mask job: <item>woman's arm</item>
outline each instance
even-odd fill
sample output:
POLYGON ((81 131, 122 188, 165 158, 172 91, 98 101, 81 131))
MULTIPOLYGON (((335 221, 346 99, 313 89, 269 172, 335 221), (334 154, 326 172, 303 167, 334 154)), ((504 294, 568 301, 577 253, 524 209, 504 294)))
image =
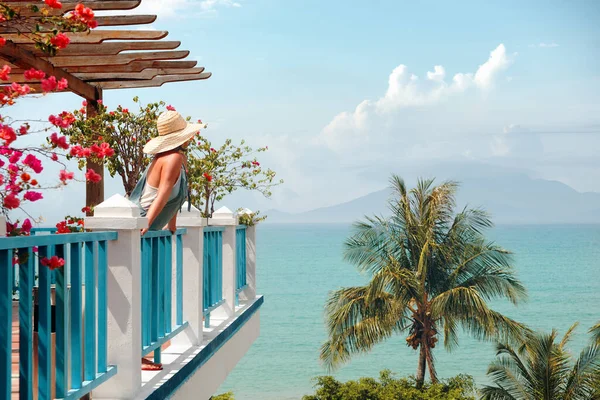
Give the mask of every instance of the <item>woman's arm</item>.
MULTIPOLYGON (((158 189, 157 197, 152 203, 147 213, 148 223, 148 227, 150 227, 167 202, 171 192, 180 174, 182 160, 180 154, 174 154, 164 158, 166 158, 164 163, 160 172, 160 179, 158 189)), ((148 230, 146 228, 143 233, 148 230)))

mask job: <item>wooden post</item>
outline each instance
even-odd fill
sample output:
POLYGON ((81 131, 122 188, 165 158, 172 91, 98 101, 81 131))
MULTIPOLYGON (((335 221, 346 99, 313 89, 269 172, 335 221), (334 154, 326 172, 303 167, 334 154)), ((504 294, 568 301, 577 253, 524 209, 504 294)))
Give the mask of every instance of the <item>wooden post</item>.
MULTIPOLYGON (((86 170, 92 169, 102 177, 102 179, 99 183, 86 182, 86 206, 90 207, 94 207, 104 201, 104 164, 88 158, 86 165, 86 170)), ((98 89, 98 99, 86 99, 87 103, 86 111, 88 118, 97 115, 99 107, 98 100, 102 100, 102 90, 98 89)), ((88 212, 87 216, 91 216, 92 214, 88 212)))

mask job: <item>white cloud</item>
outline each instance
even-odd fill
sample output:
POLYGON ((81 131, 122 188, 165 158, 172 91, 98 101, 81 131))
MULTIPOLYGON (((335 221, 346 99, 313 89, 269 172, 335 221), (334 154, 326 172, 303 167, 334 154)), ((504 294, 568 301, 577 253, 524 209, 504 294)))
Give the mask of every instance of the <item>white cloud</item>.
POLYGON ((402 64, 395 68, 390 75, 388 81, 388 87, 384 96, 375 101, 365 100, 358 105, 353 112, 343 112, 334 117, 332 121, 323 129, 318 141, 339 152, 347 151, 349 147, 359 147, 370 141, 374 135, 382 135, 384 131, 389 131, 393 123, 393 119, 398 117, 399 112, 404 109, 425 107, 435 105, 453 96, 465 93, 470 89, 474 88, 484 92, 492 89, 499 76, 510 64, 511 60, 507 54, 505 45, 501 44, 492 51, 487 61, 479 66, 474 73, 456 73, 450 82, 445 82, 446 73, 444 67, 440 65, 435 66, 433 72, 427 72, 427 79, 422 81, 419 77, 409 72, 408 67, 402 64))

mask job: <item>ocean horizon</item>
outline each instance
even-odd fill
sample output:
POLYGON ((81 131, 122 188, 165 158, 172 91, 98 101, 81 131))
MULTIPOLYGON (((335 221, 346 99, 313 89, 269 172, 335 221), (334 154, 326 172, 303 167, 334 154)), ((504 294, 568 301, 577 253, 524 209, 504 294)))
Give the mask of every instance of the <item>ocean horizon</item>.
MULTIPOLYGON (((293 400, 314 392, 314 377, 328 374, 319 361, 319 348, 326 339, 324 320, 324 305, 330 292, 341 287, 363 284, 368 278, 343 260, 343 242, 351 232, 351 224, 288 224, 266 223, 257 227, 257 292, 266 297, 261 312, 261 335, 216 394, 232 391, 237 400, 293 400)), ((549 331, 554 328, 562 335, 574 322, 580 322, 569 348, 575 356, 590 338, 586 331, 600 319, 600 230, 599 224, 499 225, 489 231, 487 237, 514 254, 514 263, 517 275, 528 289, 528 301, 516 307, 505 301, 493 303, 494 308, 538 330, 549 331)), ((372 352, 354 357, 352 361, 331 374, 342 381, 364 377, 378 377, 380 370, 389 369, 398 376, 414 375, 417 363, 417 353, 406 345, 404 336, 394 336, 387 341, 375 347, 372 352)), ((441 344, 434 349, 438 374, 443 379, 462 373, 472 375, 478 386, 487 383, 486 373, 488 365, 495 358, 494 343, 476 341, 466 334, 460 334, 458 347, 448 353, 441 344)))

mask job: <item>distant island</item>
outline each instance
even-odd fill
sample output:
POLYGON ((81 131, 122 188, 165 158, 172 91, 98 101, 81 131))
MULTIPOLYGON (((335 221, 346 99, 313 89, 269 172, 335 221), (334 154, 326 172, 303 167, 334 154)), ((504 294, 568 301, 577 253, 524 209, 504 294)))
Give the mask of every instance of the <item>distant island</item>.
MULTIPOLYGON (((521 172, 508 172, 485 168, 478 171, 463 172, 455 176, 467 175, 458 180, 461 187, 457 197, 458 206, 482 207, 492 214, 493 220, 498 224, 589 224, 600 223, 600 192, 581 193, 567 185, 559 182, 532 178, 521 172)), ((391 193, 387 188, 344 203, 299 213, 288 213, 273 209, 265 212, 268 216, 267 223, 349 223, 361 218, 365 214, 387 214, 386 201, 391 193)))

